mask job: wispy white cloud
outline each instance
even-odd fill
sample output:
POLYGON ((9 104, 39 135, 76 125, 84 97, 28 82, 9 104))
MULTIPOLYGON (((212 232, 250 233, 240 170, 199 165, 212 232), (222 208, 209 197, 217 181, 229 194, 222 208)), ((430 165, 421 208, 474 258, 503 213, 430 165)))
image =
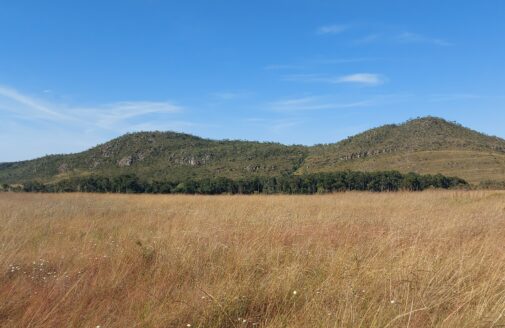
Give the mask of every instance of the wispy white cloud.
POLYGON ((319 95, 288 98, 278 100, 270 102, 265 107, 276 112, 292 113, 305 111, 328 110, 334 110, 355 109, 362 108, 366 109, 389 105, 399 103, 412 101, 414 95, 410 94, 379 94, 371 95, 365 99, 356 97, 348 97, 344 95, 319 95))
POLYGON ((441 46, 451 46, 454 44, 452 43, 442 39, 429 37, 419 34, 408 32, 404 32, 398 35, 397 35, 395 39, 400 42, 403 43, 420 43, 431 44, 441 46))
POLYGON ((121 101, 90 106, 71 105, 53 100, 48 100, 46 93, 42 90, 38 96, 29 95, 13 88, 4 86, 0 86, 0 150, 0 162, 28 159, 49 154, 81 151, 123 133, 144 130, 168 130, 185 131, 202 128, 187 121, 181 120, 178 113, 182 113, 185 109, 168 101, 121 101))
POLYGON ((4 86, 0 86, 0 111, 6 111, 15 114, 16 118, 21 118, 25 120, 44 121, 50 121, 70 126, 91 127, 110 129, 124 129, 127 122, 131 120, 152 114, 171 114, 183 111, 183 108, 166 101, 123 101, 86 107, 78 106, 71 106, 59 103, 53 103, 38 99, 32 96, 24 94, 17 90, 4 86))
POLYGON ((299 63, 291 64, 274 64, 263 67, 264 70, 299 70, 318 65, 335 65, 357 63, 363 62, 374 61, 378 58, 365 57, 347 58, 334 58, 316 57, 304 60, 299 63))
POLYGON ((3 98, 4 102, 0 104, 1 108, 5 110, 14 111, 20 106, 25 107, 25 112, 31 112, 32 115, 41 116, 47 119, 55 120, 68 119, 68 116, 53 109, 52 106, 46 104, 33 98, 23 94, 16 90, 5 86, 0 86, 0 98, 3 98))
POLYGON ((318 83, 341 84, 345 83, 365 85, 368 86, 376 86, 384 83, 387 79, 383 76, 378 74, 366 73, 356 73, 354 74, 338 76, 332 76, 321 74, 307 74, 289 75, 284 77, 284 80, 290 81, 318 83))
POLYGON ((364 73, 358 73, 356 74, 346 75, 341 77, 337 79, 338 83, 353 83, 371 85, 378 85, 384 83, 384 78, 380 75, 376 74, 364 73))
POLYGON ((438 38, 428 36, 421 34, 409 32, 403 32, 401 33, 372 33, 358 39, 354 40, 353 44, 358 45, 364 45, 378 43, 401 44, 422 44, 439 46, 444 47, 453 46, 454 44, 446 40, 438 38))
POLYGON ((341 25, 334 24, 330 25, 320 26, 317 30, 317 34, 323 35, 328 34, 338 34, 348 30, 349 27, 346 25, 341 25))
POLYGON ((114 103, 84 108, 69 108, 68 110, 73 112, 76 117, 86 121, 88 121, 92 118, 91 122, 100 127, 109 129, 113 129, 131 120, 152 114, 171 114, 180 112, 184 109, 180 107, 168 102, 140 101, 123 101, 114 103))
POLYGON ((353 43, 357 45, 362 45, 374 43, 379 41, 385 37, 382 34, 378 33, 372 33, 374 34, 369 34, 363 37, 356 39, 353 43))
POLYGON ((319 110, 342 109, 350 108, 363 107, 371 104, 372 102, 369 100, 358 101, 352 102, 339 102, 332 99, 326 99, 326 97, 320 97, 312 96, 310 97, 306 97, 286 99, 275 101, 268 104, 268 107, 272 110, 282 112, 304 111, 319 110))

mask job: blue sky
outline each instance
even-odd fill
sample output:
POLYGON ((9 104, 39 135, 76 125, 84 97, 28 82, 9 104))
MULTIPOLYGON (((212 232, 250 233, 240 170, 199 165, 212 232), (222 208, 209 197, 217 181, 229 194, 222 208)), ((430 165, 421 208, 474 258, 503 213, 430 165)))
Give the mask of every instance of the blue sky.
POLYGON ((369 128, 388 123, 397 123, 420 116, 431 115, 443 117, 489 134, 505 137, 505 2, 501 0, 475 1, 433 0, 385 1, 263 0, 200 0, 166 1, 157 0, 63 1, 3 1, 0 7, 0 162, 28 159, 49 154, 81 151, 127 132, 146 130, 175 130, 212 138, 242 139, 302 144, 330 143, 369 128))

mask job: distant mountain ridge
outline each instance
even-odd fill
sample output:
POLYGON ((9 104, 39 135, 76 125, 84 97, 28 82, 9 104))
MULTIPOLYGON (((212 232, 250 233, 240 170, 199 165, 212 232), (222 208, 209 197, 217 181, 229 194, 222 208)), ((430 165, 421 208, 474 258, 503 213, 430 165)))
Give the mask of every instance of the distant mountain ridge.
POLYGON ((93 174, 113 176, 118 174, 133 173, 145 179, 172 179, 221 177, 238 178, 254 176, 270 176, 351 170, 369 171, 390 170, 428 174, 441 174, 461 177, 472 183, 478 183, 487 180, 505 181, 505 140, 480 133, 440 118, 426 117, 408 121, 398 125, 387 125, 369 130, 334 144, 310 146, 290 146, 274 143, 233 140, 212 140, 176 132, 147 132, 129 133, 80 153, 64 155, 52 155, 28 161, 0 164, 0 183, 19 183, 32 180, 47 182, 73 177, 93 174))

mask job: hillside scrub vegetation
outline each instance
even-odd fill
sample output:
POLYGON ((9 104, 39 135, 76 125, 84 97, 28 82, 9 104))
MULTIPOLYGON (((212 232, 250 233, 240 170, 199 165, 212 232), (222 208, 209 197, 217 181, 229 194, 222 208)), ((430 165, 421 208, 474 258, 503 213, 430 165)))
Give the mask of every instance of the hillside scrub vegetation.
POLYGON ((422 174, 456 176, 476 185, 485 180, 505 181, 505 140, 487 135, 465 128, 458 124, 434 117, 423 117, 395 125, 387 125, 369 130, 336 143, 315 146, 283 145, 278 143, 235 140, 212 140, 181 133, 156 131, 129 133, 79 153, 62 155, 51 155, 32 160, 10 163, 0 163, 0 184, 23 184, 30 181, 39 181, 45 184, 86 176, 103 176, 134 175, 145 181, 178 181, 223 178, 234 180, 249 179, 257 177, 276 177, 290 175, 299 175, 350 170, 371 172, 396 170, 404 174, 411 172, 422 174))
POLYGON ((6 328, 29 327, 200 327, 213 328, 264 327, 268 328, 343 327, 392 328, 452 327, 456 328, 503 327, 505 321, 505 193, 493 191, 427 191, 419 193, 344 193, 315 196, 284 195, 262 196, 216 196, 160 195, 0 193, 0 326, 6 328))

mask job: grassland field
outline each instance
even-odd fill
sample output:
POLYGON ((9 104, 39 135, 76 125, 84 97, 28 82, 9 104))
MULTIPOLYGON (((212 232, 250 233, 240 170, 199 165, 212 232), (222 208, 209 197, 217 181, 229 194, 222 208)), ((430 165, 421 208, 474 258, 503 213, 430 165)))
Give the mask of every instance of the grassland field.
POLYGON ((347 193, 307 196, 217 196, 0 193, 0 327, 374 327, 505 327, 505 191, 429 191, 420 193, 347 193))

